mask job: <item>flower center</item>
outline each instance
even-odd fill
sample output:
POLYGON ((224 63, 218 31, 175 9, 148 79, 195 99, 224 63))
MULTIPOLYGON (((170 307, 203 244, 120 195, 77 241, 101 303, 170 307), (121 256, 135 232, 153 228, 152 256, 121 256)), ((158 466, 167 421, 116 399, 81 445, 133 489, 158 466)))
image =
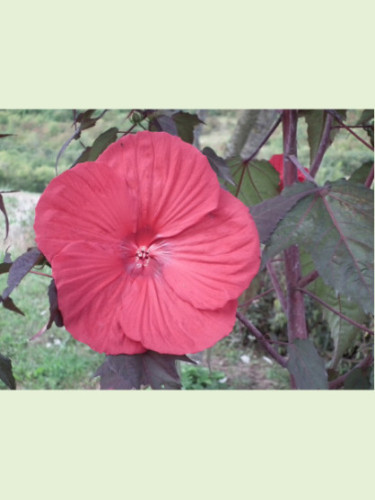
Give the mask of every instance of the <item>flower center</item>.
POLYGON ((138 268, 139 268, 148 266, 150 259, 150 253, 146 246, 142 246, 137 249, 135 256, 136 266, 138 268))

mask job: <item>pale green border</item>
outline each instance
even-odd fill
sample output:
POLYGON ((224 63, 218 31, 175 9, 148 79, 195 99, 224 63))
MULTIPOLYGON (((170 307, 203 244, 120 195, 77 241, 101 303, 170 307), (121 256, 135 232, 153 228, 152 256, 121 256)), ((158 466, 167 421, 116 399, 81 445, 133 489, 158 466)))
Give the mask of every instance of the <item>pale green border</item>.
MULTIPOLYGON (((364 392, 174 392, 88 392, 50 391, 13 393, 1 391, 0 400, 2 496, 6 498, 73 499, 108 499, 114 497, 137 499, 226 499, 230 498, 293 499, 358 498, 372 490, 372 458, 368 456, 374 448, 374 393, 364 392)), ((9 2, 2 9, 0 39, 1 52, 0 107, 17 108, 109 107, 258 108, 310 107, 357 108, 374 106, 372 63, 373 20, 371 1, 357 1, 351 7, 341 2, 268 1, 254 9, 248 1, 215 2, 198 0, 176 1, 105 2, 69 1, 58 3, 36 0, 32 2, 9 2)))

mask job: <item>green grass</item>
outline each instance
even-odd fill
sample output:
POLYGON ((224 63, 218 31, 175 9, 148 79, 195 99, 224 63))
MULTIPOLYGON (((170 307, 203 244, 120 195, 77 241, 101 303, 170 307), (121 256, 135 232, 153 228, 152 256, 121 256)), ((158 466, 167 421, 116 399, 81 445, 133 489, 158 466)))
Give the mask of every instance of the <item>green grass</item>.
MULTIPOLYGON (((17 306, 24 312, 25 316, 21 316, 4 308, 0 309, 0 351, 3 355, 11 358, 18 389, 87 389, 96 388, 98 381, 91 378, 104 359, 104 356, 94 352, 87 346, 78 342, 63 328, 52 327, 34 341, 30 339, 47 323, 49 316, 49 307, 47 293, 49 282, 48 278, 36 275, 27 275, 16 290, 12 293, 12 297, 17 306)), ((0 286, 2 290, 6 285, 6 276, 2 275, 0 279, 0 286)), ((0 380, 0 388, 4 390, 5 386, 0 380)))

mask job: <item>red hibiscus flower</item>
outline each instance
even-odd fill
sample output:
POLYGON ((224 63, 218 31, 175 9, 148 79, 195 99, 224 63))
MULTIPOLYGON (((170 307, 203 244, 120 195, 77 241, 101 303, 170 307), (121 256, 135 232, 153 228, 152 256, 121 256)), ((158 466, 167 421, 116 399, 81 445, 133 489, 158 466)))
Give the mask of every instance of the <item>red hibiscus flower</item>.
MULTIPOLYGON (((278 155, 273 155, 269 161, 275 169, 279 174, 280 179, 279 186, 280 191, 284 188, 284 184, 283 155, 281 154, 276 154, 278 155)), ((303 182, 305 181, 305 177, 299 169, 297 173, 297 178, 298 182, 303 182)), ((306 172, 308 172, 307 168, 306 170, 305 168, 306 172)))
POLYGON ((231 332, 235 321, 237 299, 257 273, 260 262, 260 245, 257 229, 247 207, 221 187, 205 156, 192 146, 178 138, 162 132, 140 132, 122 138, 108 147, 95 162, 82 163, 53 179, 41 197, 36 209, 35 229, 37 245, 50 262, 58 293, 58 302, 67 330, 77 339, 97 351, 113 355, 141 353, 148 349, 167 354, 182 354, 198 352, 213 345, 231 332))

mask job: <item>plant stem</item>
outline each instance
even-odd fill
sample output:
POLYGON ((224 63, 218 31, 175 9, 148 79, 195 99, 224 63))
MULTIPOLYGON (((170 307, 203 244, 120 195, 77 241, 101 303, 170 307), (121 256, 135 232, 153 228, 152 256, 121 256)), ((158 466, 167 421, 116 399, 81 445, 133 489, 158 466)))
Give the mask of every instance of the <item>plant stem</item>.
POLYGON ((280 115, 275 123, 256 149, 248 159, 244 160, 244 162, 243 163, 247 165, 249 163, 254 159, 260 150, 269 139, 275 131, 281 122, 282 120, 282 114, 280 114, 280 115))
MULTIPOLYGON (((299 251, 298 246, 294 245, 284 251, 285 267, 285 273, 287 289, 286 303, 288 327, 288 339, 291 344, 296 339, 307 339, 308 335, 306 324, 304 299, 302 292, 298 290, 297 285, 301 278, 301 271, 299 251)), ((284 183, 287 187, 297 180, 297 169, 290 159, 290 156, 297 158, 297 128, 298 114, 296 110, 285 110, 283 113, 283 131, 284 153, 284 183)))
POLYGON ((365 186, 369 188, 370 188, 374 178, 374 163, 369 174, 365 182, 365 186))
POLYGON ((330 136, 333 120, 333 116, 327 112, 326 119, 324 129, 318 149, 310 168, 310 175, 314 178, 320 166, 323 159, 325 153, 330 143, 330 136))
POLYGON ((236 315, 239 320, 243 324, 244 324, 259 342, 270 356, 278 362, 281 366, 286 367, 287 361, 284 357, 279 354, 270 344, 259 330, 241 313, 237 311, 236 315))
POLYGON ((298 283, 298 288, 303 288, 309 284, 314 281, 319 277, 319 273, 315 270, 313 271, 304 277, 302 277, 298 283))
POLYGON ((308 295, 329 310, 339 316, 346 321, 356 327, 373 335, 374 331, 355 321, 345 315, 332 307, 327 303, 311 292, 305 289, 300 288, 300 291, 308 295))
POLYGON ((329 383, 329 389, 335 389, 339 388, 344 385, 346 378, 355 370, 359 368, 361 369, 365 369, 370 366, 373 362, 373 356, 374 355, 370 354, 355 367, 354 368, 343 375, 337 378, 329 383))
POLYGON ((52 277, 54 276, 40 272, 30 270, 29 273, 38 275, 50 278, 54 278, 52 277))
POLYGON ((366 146, 373 151, 374 151, 374 149, 372 145, 368 143, 357 134, 341 120, 340 116, 333 110, 328 110, 328 114, 329 112, 336 120, 338 122, 349 132, 361 142, 366 146))
POLYGON ((277 296, 284 311, 286 313, 287 309, 287 305, 284 293, 283 292, 275 271, 273 267, 271 262, 270 262, 268 263, 267 264, 267 269, 277 296))
POLYGON ((273 287, 269 289, 262 293, 257 295, 254 297, 243 303, 238 305, 238 307, 243 307, 248 306, 255 301, 267 295, 272 292, 274 292, 274 288, 273 287))

